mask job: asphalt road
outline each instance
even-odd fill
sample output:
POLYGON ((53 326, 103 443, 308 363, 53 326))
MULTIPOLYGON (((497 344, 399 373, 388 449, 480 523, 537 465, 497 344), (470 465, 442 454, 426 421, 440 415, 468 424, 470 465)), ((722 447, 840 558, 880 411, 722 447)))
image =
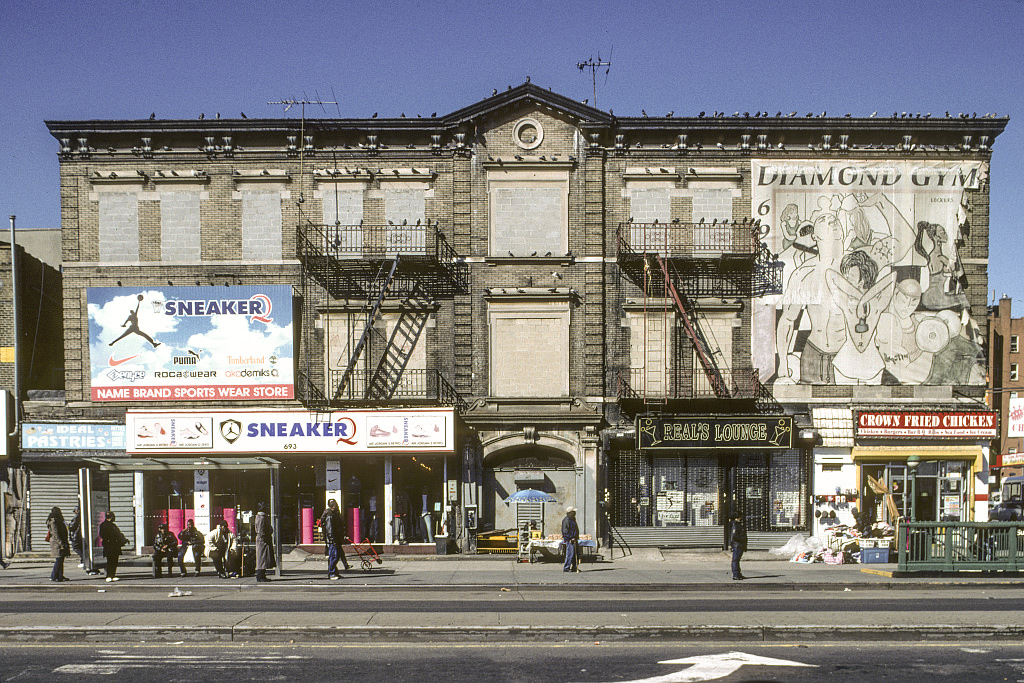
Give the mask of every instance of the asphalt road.
POLYGON ((105 645, 6 645, 0 663, 0 681, 70 681, 74 683, 152 681, 165 682, 207 680, 234 681, 368 681, 384 683, 441 680, 452 683, 479 681, 609 683, 671 683, 675 681, 781 681, 807 683, 830 679, 855 682, 894 680, 904 683, 969 680, 975 683, 1018 681, 1024 678, 1024 652, 1017 642, 965 646, 957 643, 859 643, 792 645, 787 646, 746 643, 614 643, 446 644, 420 645, 389 642, 354 644, 255 645, 243 644, 199 645, 184 643, 105 645))

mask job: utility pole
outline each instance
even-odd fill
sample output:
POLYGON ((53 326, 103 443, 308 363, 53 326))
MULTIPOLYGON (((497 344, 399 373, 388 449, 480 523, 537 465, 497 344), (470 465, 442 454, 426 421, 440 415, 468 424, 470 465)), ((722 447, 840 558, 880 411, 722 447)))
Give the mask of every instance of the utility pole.
POLYGON ((13 382, 14 416, 12 431, 6 436, 15 438, 20 430, 20 401, 21 397, 19 353, 19 342, 20 332, 18 303, 19 273, 15 225, 16 215, 10 215, 10 243, 11 257, 12 291, 13 339, 13 355, 14 369, 13 382))

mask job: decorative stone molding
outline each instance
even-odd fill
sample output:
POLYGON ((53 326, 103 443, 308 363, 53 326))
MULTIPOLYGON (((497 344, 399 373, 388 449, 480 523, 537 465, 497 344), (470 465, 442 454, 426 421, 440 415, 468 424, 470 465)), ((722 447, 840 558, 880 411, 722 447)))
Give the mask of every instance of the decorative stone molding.
POLYGON ((512 132, 512 141, 519 147, 525 150, 531 150, 539 147, 543 140, 544 132, 542 125, 536 119, 530 118, 524 118, 516 123, 512 132))
POLYGON ((204 170, 195 169, 178 171, 180 170, 168 169, 170 170, 156 170, 150 178, 156 183, 207 183, 211 180, 209 174, 204 170))

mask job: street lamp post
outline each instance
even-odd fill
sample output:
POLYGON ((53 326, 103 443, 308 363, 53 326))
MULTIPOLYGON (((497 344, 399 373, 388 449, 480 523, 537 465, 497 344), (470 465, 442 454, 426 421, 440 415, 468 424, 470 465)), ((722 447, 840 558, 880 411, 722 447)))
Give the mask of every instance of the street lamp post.
POLYGON ((916 454, 912 454, 907 459, 906 465, 909 470, 911 475, 910 498, 910 521, 913 522, 917 521, 916 510, 916 486, 917 470, 920 463, 920 457, 916 454))

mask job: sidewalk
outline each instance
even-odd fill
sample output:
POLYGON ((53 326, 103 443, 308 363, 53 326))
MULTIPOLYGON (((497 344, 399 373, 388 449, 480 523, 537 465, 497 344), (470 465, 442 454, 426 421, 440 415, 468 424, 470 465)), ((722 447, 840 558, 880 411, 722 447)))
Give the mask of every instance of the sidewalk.
POLYGON ((301 642, 399 640, 479 642, 540 641, 603 641, 653 637, 672 640, 783 642, 923 639, 1002 640, 1024 638, 1024 626, 1018 613, 998 605, 1000 595, 1016 598, 1024 584, 1018 576, 979 575, 891 577, 895 565, 851 565, 797 564, 755 550, 743 558, 744 581, 731 581, 728 553, 642 550, 628 556, 583 563, 581 573, 564 573, 557 562, 517 563, 512 556, 384 556, 368 573, 355 566, 338 581, 327 581, 324 557, 295 550, 284 556, 282 578, 260 585, 251 578, 219 580, 210 568, 203 575, 152 579, 149 564, 140 558, 119 569, 120 583, 107 583, 69 564, 66 584, 47 581, 52 560, 19 558, 0 577, 0 642, 93 641, 101 642, 178 641, 234 641, 301 642), (941 610, 941 604, 958 588, 965 590, 958 609, 941 610), (897 605, 911 599, 920 611, 901 611, 897 605))
MULTIPOLYGON (((369 571, 360 570, 357 556, 348 555, 352 570, 343 574, 343 581, 330 582, 329 586, 359 586, 364 589, 460 590, 467 587, 516 587, 532 589, 626 591, 668 589, 686 591, 909 589, 942 586, 1024 587, 1020 574, 996 573, 962 573, 947 575, 937 573, 898 575, 895 563, 834 565, 794 563, 764 551, 746 552, 742 564, 746 581, 731 581, 730 555, 727 551, 667 550, 643 548, 624 556, 617 549, 612 558, 598 556, 597 561, 584 561, 579 574, 562 573, 560 562, 518 563, 514 555, 407 555, 381 554, 381 564, 374 563, 369 571)), ((103 580, 102 563, 99 576, 89 576, 68 557, 64 573, 71 581, 55 585, 48 580, 52 559, 41 557, 15 557, 6 571, 0 571, 0 591, 53 589, 59 591, 110 587, 103 580)), ((208 558, 203 561, 204 573, 197 577, 190 566, 187 578, 176 576, 153 579, 149 557, 123 557, 118 572, 120 589, 164 588, 172 586, 206 587, 223 590, 256 584, 252 577, 224 580, 218 579, 208 558)), ((327 585, 325 556, 296 549, 283 555, 282 576, 262 588, 303 589, 322 584, 327 585)))
MULTIPOLYGON (((329 585, 378 589, 460 590, 469 587, 483 588, 508 587, 554 590, 640 591, 669 589, 677 591, 812 590, 823 591, 913 589, 946 586, 1024 587, 1020 574, 968 572, 951 574, 931 573, 898 574, 895 564, 803 564, 757 550, 744 554, 742 564, 745 581, 731 581, 728 551, 695 551, 643 548, 626 555, 616 549, 612 558, 599 555, 594 561, 584 561, 580 573, 564 573, 558 561, 517 562, 514 555, 381 555, 381 563, 374 563, 369 571, 360 570, 357 556, 348 555, 352 570, 343 573, 343 580, 329 585)), ((7 570, 0 570, 0 591, 49 589, 61 591, 107 587, 101 574, 90 577, 69 558, 64 566, 68 583, 53 584, 48 581, 52 560, 45 557, 15 557, 7 570)), ((209 559, 204 560, 204 573, 198 577, 191 567, 186 578, 174 577, 152 578, 152 560, 147 557, 125 556, 118 569, 117 589, 164 589, 169 586, 207 587, 222 590, 256 584, 253 578, 218 580, 209 559)), ((294 549, 283 556, 281 579, 269 574, 275 581, 259 588, 304 589, 327 582, 325 556, 294 549)))

